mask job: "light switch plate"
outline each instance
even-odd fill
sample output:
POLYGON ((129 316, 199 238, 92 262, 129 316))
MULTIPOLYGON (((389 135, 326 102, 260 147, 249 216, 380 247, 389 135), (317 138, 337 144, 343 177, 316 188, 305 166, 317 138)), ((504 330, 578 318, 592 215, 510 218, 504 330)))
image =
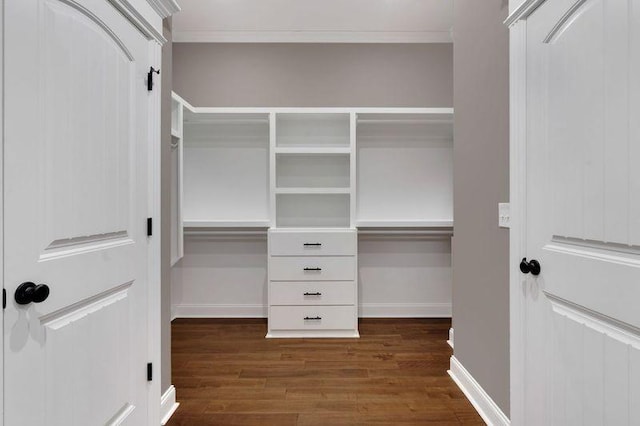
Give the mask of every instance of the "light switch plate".
POLYGON ((499 203, 498 205, 499 221, 499 227, 502 228, 510 228, 510 203, 499 203))

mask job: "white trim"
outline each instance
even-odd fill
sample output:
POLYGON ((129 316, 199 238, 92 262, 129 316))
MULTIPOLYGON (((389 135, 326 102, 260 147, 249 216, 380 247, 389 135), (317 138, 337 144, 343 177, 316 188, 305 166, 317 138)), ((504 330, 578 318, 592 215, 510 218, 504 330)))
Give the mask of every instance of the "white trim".
POLYGON ((174 318, 267 318, 267 305, 259 304, 176 304, 172 308, 174 318))
POLYGON ((447 341, 447 343, 453 350, 454 348, 454 330, 455 329, 451 328, 449 330, 449 337, 447 341))
POLYGON ((447 372, 462 391, 484 421, 491 426, 506 426, 510 425, 510 420, 490 397, 473 377, 453 355, 450 360, 450 370, 447 372))
POLYGON ((395 32, 375 31, 174 31, 173 36, 173 42, 227 43, 452 43, 451 31, 399 31, 395 32))
POLYGON ((159 30, 141 13, 136 8, 129 0, 107 0, 117 9, 133 24, 139 29, 148 40, 153 40, 161 45, 167 42, 167 40, 159 30))
MULTIPOLYGON (((4 289, 4 219, 4 160, 3 156, 4 150, 4 53, 4 0, 0 0, 0 286, 4 289)), ((4 337, 0 339, 0 426, 4 426, 4 337)), ((4 311, 0 317, 0 328, 3 332, 3 336, 5 336, 4 329, 4 311)))
MULTIPOLYGON (((159 84, 154 91, 148 92, 148 169, 148 217, 153 218, 153 235, 147 239, 148 248, 147 303, 148 362, 152 363, 156 372, 156 378, 149 383, 148 392, 148 424, 154 426, 160 424, 160 413, 158 403, 161 396, 160 374, 162 361, 161 356, 162 349, 161 344, 162 323, 161 310, 162 303, 161 280, 161 150, 161 92, 159 84)), ((161 45, 150 40, 149 45, 149 65, 158 68, 161 63, 161 45)))
POLYGON ((359 305, 359 318, 439 318, 450 318, 452 315, 452 307, 451 303, 363 303, 359 305))
POLYGON ((511 13, 504 22, 505 25, 509 27, 513 26, 515 23, 521 20, 526 20, 539 6, 543 4, 546 0, 526 0, 511 13))
MULTIPOLYGON (((452 311, 451 303, 388 303, 370 304, 366 303, 359 305, 359 318, 450 318, 452 311)), ((259 304, 177 304, 172 306, 172 320, 176 318, 267 318, 268 305, 259 304)))
POLYGON ((521 19, 510 27, 510 192, 510 264, 510 366, 510 414, 514 424, 524 424, 525 389, 524 385, 525 371, 525 343, 524 338, 525 316, 524 298, 522 294, 521 273, 518 268, 519 260, 524 256, 526 239, 526 123, 526 19, 521 19))
POLYGON ((158 15, 164 19, 182 10, 175 0, 146 0, 150 5, 158 14, 158 15))
POLYGON ((165 426, 180 404, 176 400, 176 390, 174 385, 170 385, 168 389, 164 393, 161 398, 160 412, 161 424, 163 426, 165 426))

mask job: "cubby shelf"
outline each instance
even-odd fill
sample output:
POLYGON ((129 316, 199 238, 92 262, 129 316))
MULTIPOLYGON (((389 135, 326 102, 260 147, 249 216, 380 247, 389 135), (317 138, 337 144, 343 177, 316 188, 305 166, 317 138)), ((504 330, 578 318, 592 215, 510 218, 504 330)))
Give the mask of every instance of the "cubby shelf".
POLYGON ((321 188, 305 187, 303 188, 276 188, 275 190, 276 194, 350 194, 350 188, 321 188))
POLYGON ((276 147, 274 150, 275 154, 341 154, 350 154, 351 150, 350 148, 336 147, 276 147))

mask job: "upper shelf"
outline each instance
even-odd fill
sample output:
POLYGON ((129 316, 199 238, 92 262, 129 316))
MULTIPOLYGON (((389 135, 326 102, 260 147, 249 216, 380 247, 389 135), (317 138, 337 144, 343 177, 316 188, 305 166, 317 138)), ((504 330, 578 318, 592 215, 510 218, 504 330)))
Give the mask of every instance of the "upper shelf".
POLYGON ((264 220, 232 221, 234 220, 225 221, 217 220, 213 221, 201 220, 185 220, 182 225, 186 228, 203 229, 234 228, 267 228, 271 226, 271 221, 266 219, 264 220))

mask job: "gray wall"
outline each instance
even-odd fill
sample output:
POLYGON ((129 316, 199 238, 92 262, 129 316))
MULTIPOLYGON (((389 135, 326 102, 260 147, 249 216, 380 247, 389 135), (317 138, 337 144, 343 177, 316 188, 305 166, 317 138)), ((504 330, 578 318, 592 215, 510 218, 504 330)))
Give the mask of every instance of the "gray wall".
POLYGON ((453 325, 455 332, 455 356, 473 376, 506 414, 509 415, 509 341, 508 230, 498 228, 497 204, 509 199, 508 104, 509 86, 508 53, 508 30, 503 24, 508 9, 506 0, 454 0, 454 106, 455 110, 454 177, 454 212, 455 234, 453 246, 453 325))
POLYGON ((176 43, 173 48, 173 90, 195 106, 223 107, 242 106, 275 107, 290 106, 317 106, 452 107, 452 44, 238 44, 176 43))
MULTIPOLYGON (((161 84, 161 164, 161 191, 162 195, 161 202, 161 322, 161 393, 165 392, 171 384, 171 293, 170 256, 170 204, 171 168, 170 164, 171 152, 171 104, 172 70, 172 43, 168 42, 162 47, 161 84)), ((163 36, 171 41, 171 17, 163 21, 163 36)))

